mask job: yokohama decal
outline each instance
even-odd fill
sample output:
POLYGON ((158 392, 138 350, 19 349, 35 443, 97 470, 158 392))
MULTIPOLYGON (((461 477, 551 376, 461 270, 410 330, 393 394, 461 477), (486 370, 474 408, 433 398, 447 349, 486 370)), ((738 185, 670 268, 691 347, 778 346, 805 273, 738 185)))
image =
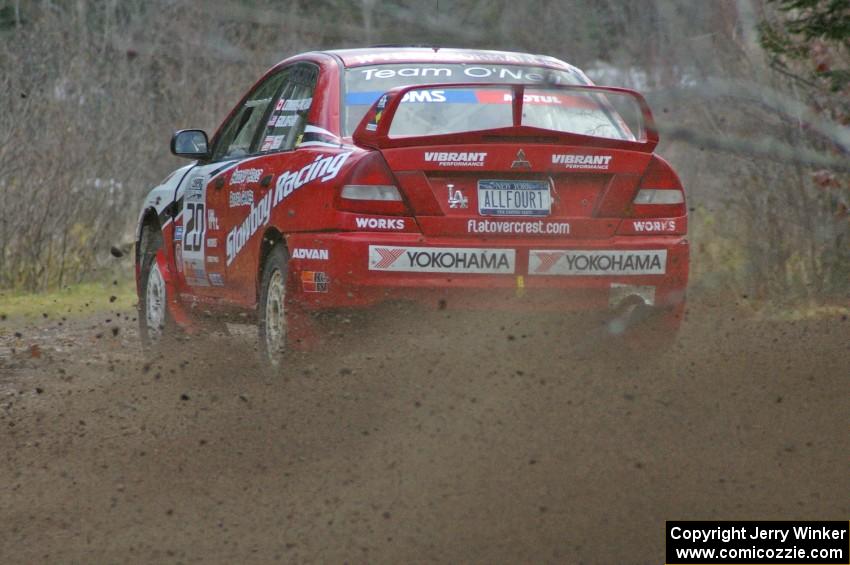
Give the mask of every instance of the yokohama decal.
POLYGON ((369 269, 375 271, 430 272, 499 274, 512 274, 515 269, 515 250, 511 249, 447 248, 378 246, 377 246, 369 246, 369 269))
MULTIPOLYGON (((403 248, 383 248, 377 247, 373 248, 379 257, 379 259, 373 263, 370 260, 370 269, 389 269, 395 262, 405 251, 403 248)), ((372 250, 370 248, 370 256, 372 250)))
POLYGON ((529 275, 601 276, 628 275, 657 275, 666 273, 666 250, 642 250, 626 251, 604 250, 593 251, 575 250, 546 251, 541 250, 532 250, 529 254, 529 275))

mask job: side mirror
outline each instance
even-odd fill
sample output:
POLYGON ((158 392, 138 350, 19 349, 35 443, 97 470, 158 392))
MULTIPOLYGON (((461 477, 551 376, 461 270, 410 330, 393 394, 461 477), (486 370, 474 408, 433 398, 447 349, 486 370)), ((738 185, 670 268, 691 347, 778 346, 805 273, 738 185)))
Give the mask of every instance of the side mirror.
POLYGON ((202 160, 210 158, 207 135, 203 130, 191 129, 177 131, 173 135, 171 141, 171 152, 175 155, 179 157, 202 160))

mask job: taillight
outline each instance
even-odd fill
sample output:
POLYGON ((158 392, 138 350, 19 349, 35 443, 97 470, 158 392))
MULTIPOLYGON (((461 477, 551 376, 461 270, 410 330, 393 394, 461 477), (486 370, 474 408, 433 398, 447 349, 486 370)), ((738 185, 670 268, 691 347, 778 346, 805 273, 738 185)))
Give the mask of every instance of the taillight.
POLYGON ((399 189, 395 178, 380 153, 374 152, 366 155, 356 163, 337 196, 336 203, 337 210, 382 215, 409 215, 409 210, 399 189))
POLYGON ((631 217, 650 217, 654 218, 679 217, 686 215, 685 195, 680 180, 669 164, 661 158, 654 156, 640 182, 639 188, 634 197, 631 208, 631 217))
POLYGON ((647 204, 662 205, 680 204, 684 203, 684 193, 679 189, 640 189, 634 199, 634 204, 639 205, 647 204))

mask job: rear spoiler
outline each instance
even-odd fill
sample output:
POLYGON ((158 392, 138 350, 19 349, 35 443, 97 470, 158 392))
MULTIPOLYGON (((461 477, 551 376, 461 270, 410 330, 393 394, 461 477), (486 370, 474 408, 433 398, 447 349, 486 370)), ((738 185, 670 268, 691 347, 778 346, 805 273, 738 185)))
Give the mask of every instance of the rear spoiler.
POLYGON ((514 141, 572 145, 584 145, 596 147, 628 150, 651 153, 658 143, 658 134, 650 108, 641 94, 633 90, 614 87, 542 84, 466 83, 413 84, 394 88, 382 94, 366 113, 353 134, 353 142, 360 147, 377 149, 401 147, 479 143, 510 142, 514 141), (445 134, 418 136, 402 136, 390 137, 389 133, 393 119, 405 95, 410 91, 426 89, 431 90, 460 88, 469 89, 494 87, 512 90, 512 108, 513 124, 509 127, 445 134), (644 139, 637 141, 618 140, 521 125, 525 88, 591 92, 620 94, 634 98, 642 114, 644 139))

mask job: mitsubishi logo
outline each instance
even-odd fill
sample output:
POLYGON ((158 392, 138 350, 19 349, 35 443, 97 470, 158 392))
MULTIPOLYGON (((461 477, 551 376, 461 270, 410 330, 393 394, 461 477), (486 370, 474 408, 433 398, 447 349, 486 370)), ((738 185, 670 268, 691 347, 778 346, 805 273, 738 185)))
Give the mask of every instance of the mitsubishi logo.
POLYGON ((531 168, 531 164, 526 158, 525 153, 523 149, 519 149, 516 155, 516 157, 511 166, 511 168, 531 168))

